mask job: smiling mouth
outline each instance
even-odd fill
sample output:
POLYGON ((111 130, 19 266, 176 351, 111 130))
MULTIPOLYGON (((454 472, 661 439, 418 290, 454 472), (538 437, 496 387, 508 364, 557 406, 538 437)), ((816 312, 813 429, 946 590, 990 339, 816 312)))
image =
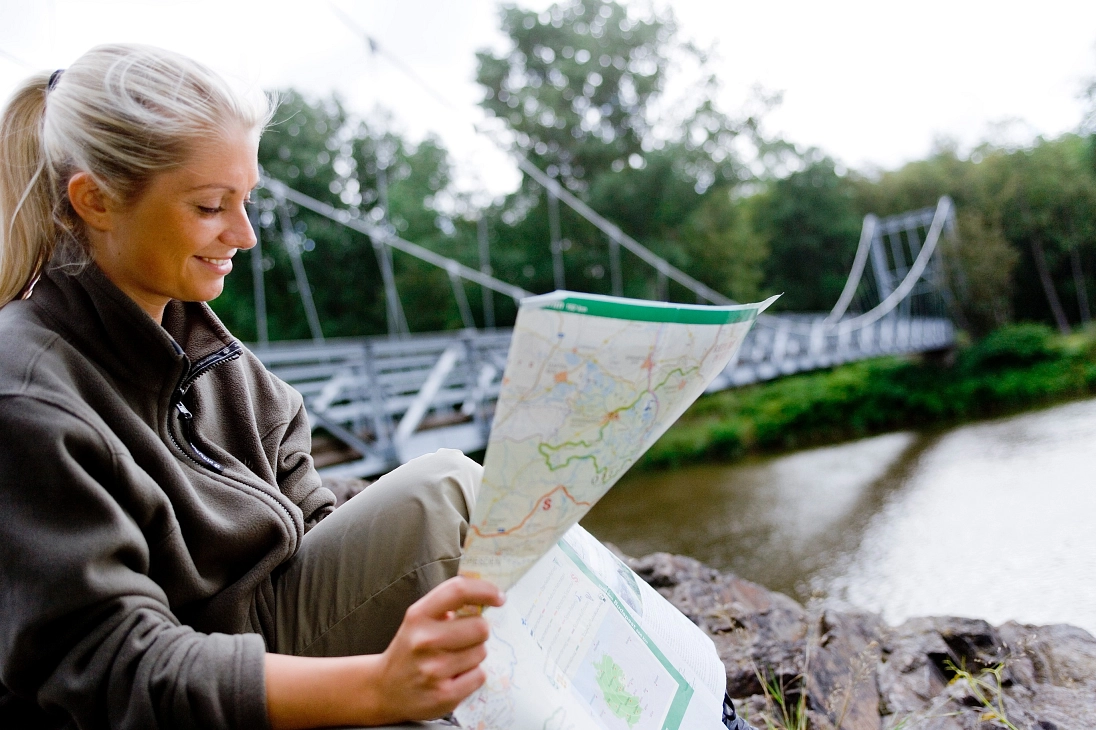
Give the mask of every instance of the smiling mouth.
POLYGON ((231 259, 230 257, 224 258, 214 258, 201 256, 197 256, 197 258, 212 264, 216 266, 222 266, 226 265, 230 263, 231 259))

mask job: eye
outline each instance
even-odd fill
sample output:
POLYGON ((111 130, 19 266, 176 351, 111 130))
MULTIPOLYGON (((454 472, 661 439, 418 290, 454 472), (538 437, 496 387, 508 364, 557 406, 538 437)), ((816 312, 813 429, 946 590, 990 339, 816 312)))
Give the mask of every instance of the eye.
POLYGON ((214 207, 209 207, 200 205, 196 206, 200 214, 204 216, 212 216, 224 211, 224 208, 220 206, 214 207))

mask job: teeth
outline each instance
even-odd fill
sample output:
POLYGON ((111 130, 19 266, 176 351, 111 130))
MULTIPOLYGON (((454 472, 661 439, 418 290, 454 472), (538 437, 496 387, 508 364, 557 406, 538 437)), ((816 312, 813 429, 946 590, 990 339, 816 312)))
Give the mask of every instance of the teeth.
POLYGON ((215 265, 223 265, 231 260, 228 258, 214 258, 204 257, 198 256, 203 260, 211 263, 215 265))

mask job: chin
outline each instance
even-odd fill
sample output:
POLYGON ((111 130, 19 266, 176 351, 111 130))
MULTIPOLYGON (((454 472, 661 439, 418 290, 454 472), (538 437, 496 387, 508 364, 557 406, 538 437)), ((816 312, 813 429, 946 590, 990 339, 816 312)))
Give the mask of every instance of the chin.
POLYGON ((223 293, 224 284, 222 279, 215 285, 208 285, 193 289, 183 301, 206 302, 216 299, 223 293))

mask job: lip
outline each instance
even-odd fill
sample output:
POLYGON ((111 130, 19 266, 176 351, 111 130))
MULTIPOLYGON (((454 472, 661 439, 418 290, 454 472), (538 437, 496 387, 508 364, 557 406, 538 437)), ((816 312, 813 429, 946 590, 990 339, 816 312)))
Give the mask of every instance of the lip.
POLYGON ((201 265, 220 275, 226 275, 231 272, 232 266, 231 255, 223 257, 208 257, 197 255, 194 257, 199 261, 201 265))

